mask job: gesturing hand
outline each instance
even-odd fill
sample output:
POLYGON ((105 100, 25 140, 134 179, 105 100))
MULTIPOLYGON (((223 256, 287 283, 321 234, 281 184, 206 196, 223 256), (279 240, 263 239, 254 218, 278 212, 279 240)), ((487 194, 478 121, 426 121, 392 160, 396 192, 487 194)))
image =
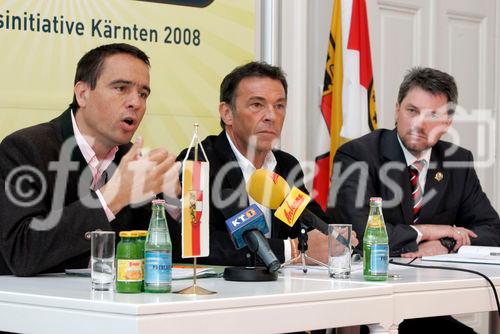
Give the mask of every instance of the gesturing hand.
POLYGON ((127 205, 139 204, 150 199, 156 194, 167 191, 166 187, 171 187, 175 189, 173 193, 177 193, 178 183, 178 166, 173 168, 175 161, 175 156, 171 154, 165 149, 154 149, 145 157, 141 157, 140 152, 143 145, 143 139, 139 136, 129 151, 121 160, 115 172, 111 178, 100 190, 103 197, 111 211, 115 214, 127 205))

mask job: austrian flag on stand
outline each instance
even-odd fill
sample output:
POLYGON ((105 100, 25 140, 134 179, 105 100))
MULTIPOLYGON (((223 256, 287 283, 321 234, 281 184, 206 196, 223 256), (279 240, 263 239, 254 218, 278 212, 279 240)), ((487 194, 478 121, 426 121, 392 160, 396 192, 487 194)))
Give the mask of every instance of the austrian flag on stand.
POLYGON ((182 258, 188 258, 193 257, 208 256, 209 252, 209 205, 208 201, 209 187, 208 180, 209 166, 207 162, 197 161, 185 161, 183 164, 183 174, 182 193, 183 197, 182 206, 182 258))
POLYGON ((209 255, 209 163, 202 145, 199 140, 197 133, 197 125, 195 125, 195 131, 182 166, 182 213, 181 217, 182 225, 182 258, 190 258, 205 257, 209 255), (187 160, 192 149, 194 152, 194 160, 187 160), (198 151, 201 151, 204 161, 198 160, 198 151))

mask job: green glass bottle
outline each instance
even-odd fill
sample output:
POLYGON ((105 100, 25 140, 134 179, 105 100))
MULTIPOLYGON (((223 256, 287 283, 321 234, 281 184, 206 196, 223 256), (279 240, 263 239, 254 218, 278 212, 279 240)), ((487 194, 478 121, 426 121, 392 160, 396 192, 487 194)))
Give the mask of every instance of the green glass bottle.
POLYGON ((127 231, 121 231, 119 235, 121 239, 117 246, 116 258, 117 260, 116 291, 120 293, 140 293, 143 281, 143 256, 140 251, 136 242, 137 232, 127 231))
MULTIPOLYGON (((142 268, 144 273, 144 248, 147 235, 147 231, 145 230, 134 230, 131 232, 137 232, 138 236, 137 235, 136 241, 139 253, 142 255, 142 268)), ((144 280, 142 286, 141 290, 144 291, 144 280)))
POLYGON ((365 280, 372 281, 382 281, 387 280, 388 276, 389 249, 387 232, 382 212, 382 198, 378 197, 372 197, 370 200, 370 208, 369 215, 363 239, 363 275, 365 280))
POLYGON ((152 214, 148 230, 148 234, 146 240, 144 248, 145 258, 145 267, 144 286, 145 292, 158 293, 171 292, 172 268, 172 246, 165 214, 165 200, 153 200, 152 205, 152 214))

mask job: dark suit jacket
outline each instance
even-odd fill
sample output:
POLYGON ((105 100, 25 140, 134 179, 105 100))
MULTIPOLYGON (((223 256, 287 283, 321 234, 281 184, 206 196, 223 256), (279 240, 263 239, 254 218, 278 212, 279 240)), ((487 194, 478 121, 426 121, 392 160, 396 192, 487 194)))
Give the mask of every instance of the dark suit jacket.
MULTIPOLYGON (((208 136, 202 143, 210 163, 210 253, 209 257, 198 259, 203 263, 226 265, 247 265, 246 256, 248 251, 246 247, 237 251, 231 240, 225 224, 226 219, 247 207, 249 203, 242 172, 238 164, 224 131, 217 136, 208 136), (227 189, 239 192, 243 200, 244 205, 233 204, 229 213, 217 208, 213 204, 214 193, 222 190, 227 189), (232 168, 222 177, 222 183, 220 187, 213 186, 218 173, 224 172, 224 167, 231 163, 232 168)), ((281 262, 284 262, 284 239, 297 237, 300 230, 300 224, 296 223, 292 228, 275 218, 273 210, 270 244, 273 251, 281 262)), ((280 150, 272 150, 278 163, 274 171, 286 179, 293 172, 298 173, 293 181, 288 180, 290 184, 294 183, 303 191, 307 192, 303 184, 303 173, 299 163, 293 156, 280 150)), ((325 214, 316 202, 310 202, 308 208, 327 221, 325 214)), ((177 159, 182 161, 188 151, 184 150, 178 155, 177 159)), ((174 243, 174 247, 180 250, 180 246, 174 243)), ((179 236, 173 239, 180 240, 179 236)))
MULTIPOLYGON (((91 242, 85 237, 86 232, 98 229, 115 231, 147 228, 151 210, 147 208, 133 209, 127 207, 118 213, 115 220, 110 224, 95 192, 90 190, 91 174, 74 138, 69 108, 62 115, 51 121, 20 130, 6 137, 0 145, 0 274, 13 274, 24 276, 47 272, 60 272, 67 268, 88 267, 91 242), (66 154, 66 160, 62 151, 63 144, 68 146, 70 154, 66 154), (94 207, 89 209, 85 201, 91 202, 94 207), (27 168, 37 171, 38 175, 29 172, 27 168), (80 180, 82 192, 79 196, 78 189, 80 180), (12 200, 13 193, 18 200, 12 200), (23 168, 16 173, 16 168, 23 168), (28 200, 33 202, 27 205, 28 200)), ((108 178, 131 145, 127 144, 119 147, 113 163, 107 170, 108 178)))
MULTIPOLYGON (((409 173, 402 149, 399 144, 395 130, 380 129, 345 144, 338 149, 334 161, 334 174, 338 167, 344 175, 338 174, 332 180, 332 190, 329 200, 337 202, 329 205, 334 210, 329 211, 338 223, 351 223, 362 241, 369 210, 368 205, 370 196, 383 197, 383 213, 389 237, 391 256, 397 256, 402 253, 417 250, 417 233, 410 225, 413 219, 409 173), (362 207, 355 207, 359 181, 363 179, 363 172, 366 176, 366 187, 362 181, 361 189, 366 189, 366 193, 361 198, 362 207), (354 172, 348 175, 347 170, 354 167, 358 163, 354 172), (394 205, 390 206, 388 201, 398 197, 394 205), (396 188, 402 189, 402 196, 397 196, 396 188), (383 174, 387 175, 388 181, 382 182, 383 174)), ((482 190, 478 178, 472 165, 473 157, 470 151, 444 141, 439 141, 432 149, 431 158, 424 191, 424 199, 434 193, 421 209, 419 221, 423 224, 440 224, 461 226, 473 230, 479 238, 472 238, 472 244, 479 245, 500 246, 500 223, 498 215, 482 190), (471 167, 458 167, 450 166, 455 162, 466 162, 471 167)))

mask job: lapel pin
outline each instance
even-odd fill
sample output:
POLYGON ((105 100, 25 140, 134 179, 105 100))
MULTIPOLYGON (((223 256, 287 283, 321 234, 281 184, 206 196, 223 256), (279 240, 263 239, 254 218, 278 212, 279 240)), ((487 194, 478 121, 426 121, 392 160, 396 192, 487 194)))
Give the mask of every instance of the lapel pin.
POLYGON ((439 182, 444 178, 442 177, 444 177, 442 172, 437 172, 434 177, 435 180, 439 182))

